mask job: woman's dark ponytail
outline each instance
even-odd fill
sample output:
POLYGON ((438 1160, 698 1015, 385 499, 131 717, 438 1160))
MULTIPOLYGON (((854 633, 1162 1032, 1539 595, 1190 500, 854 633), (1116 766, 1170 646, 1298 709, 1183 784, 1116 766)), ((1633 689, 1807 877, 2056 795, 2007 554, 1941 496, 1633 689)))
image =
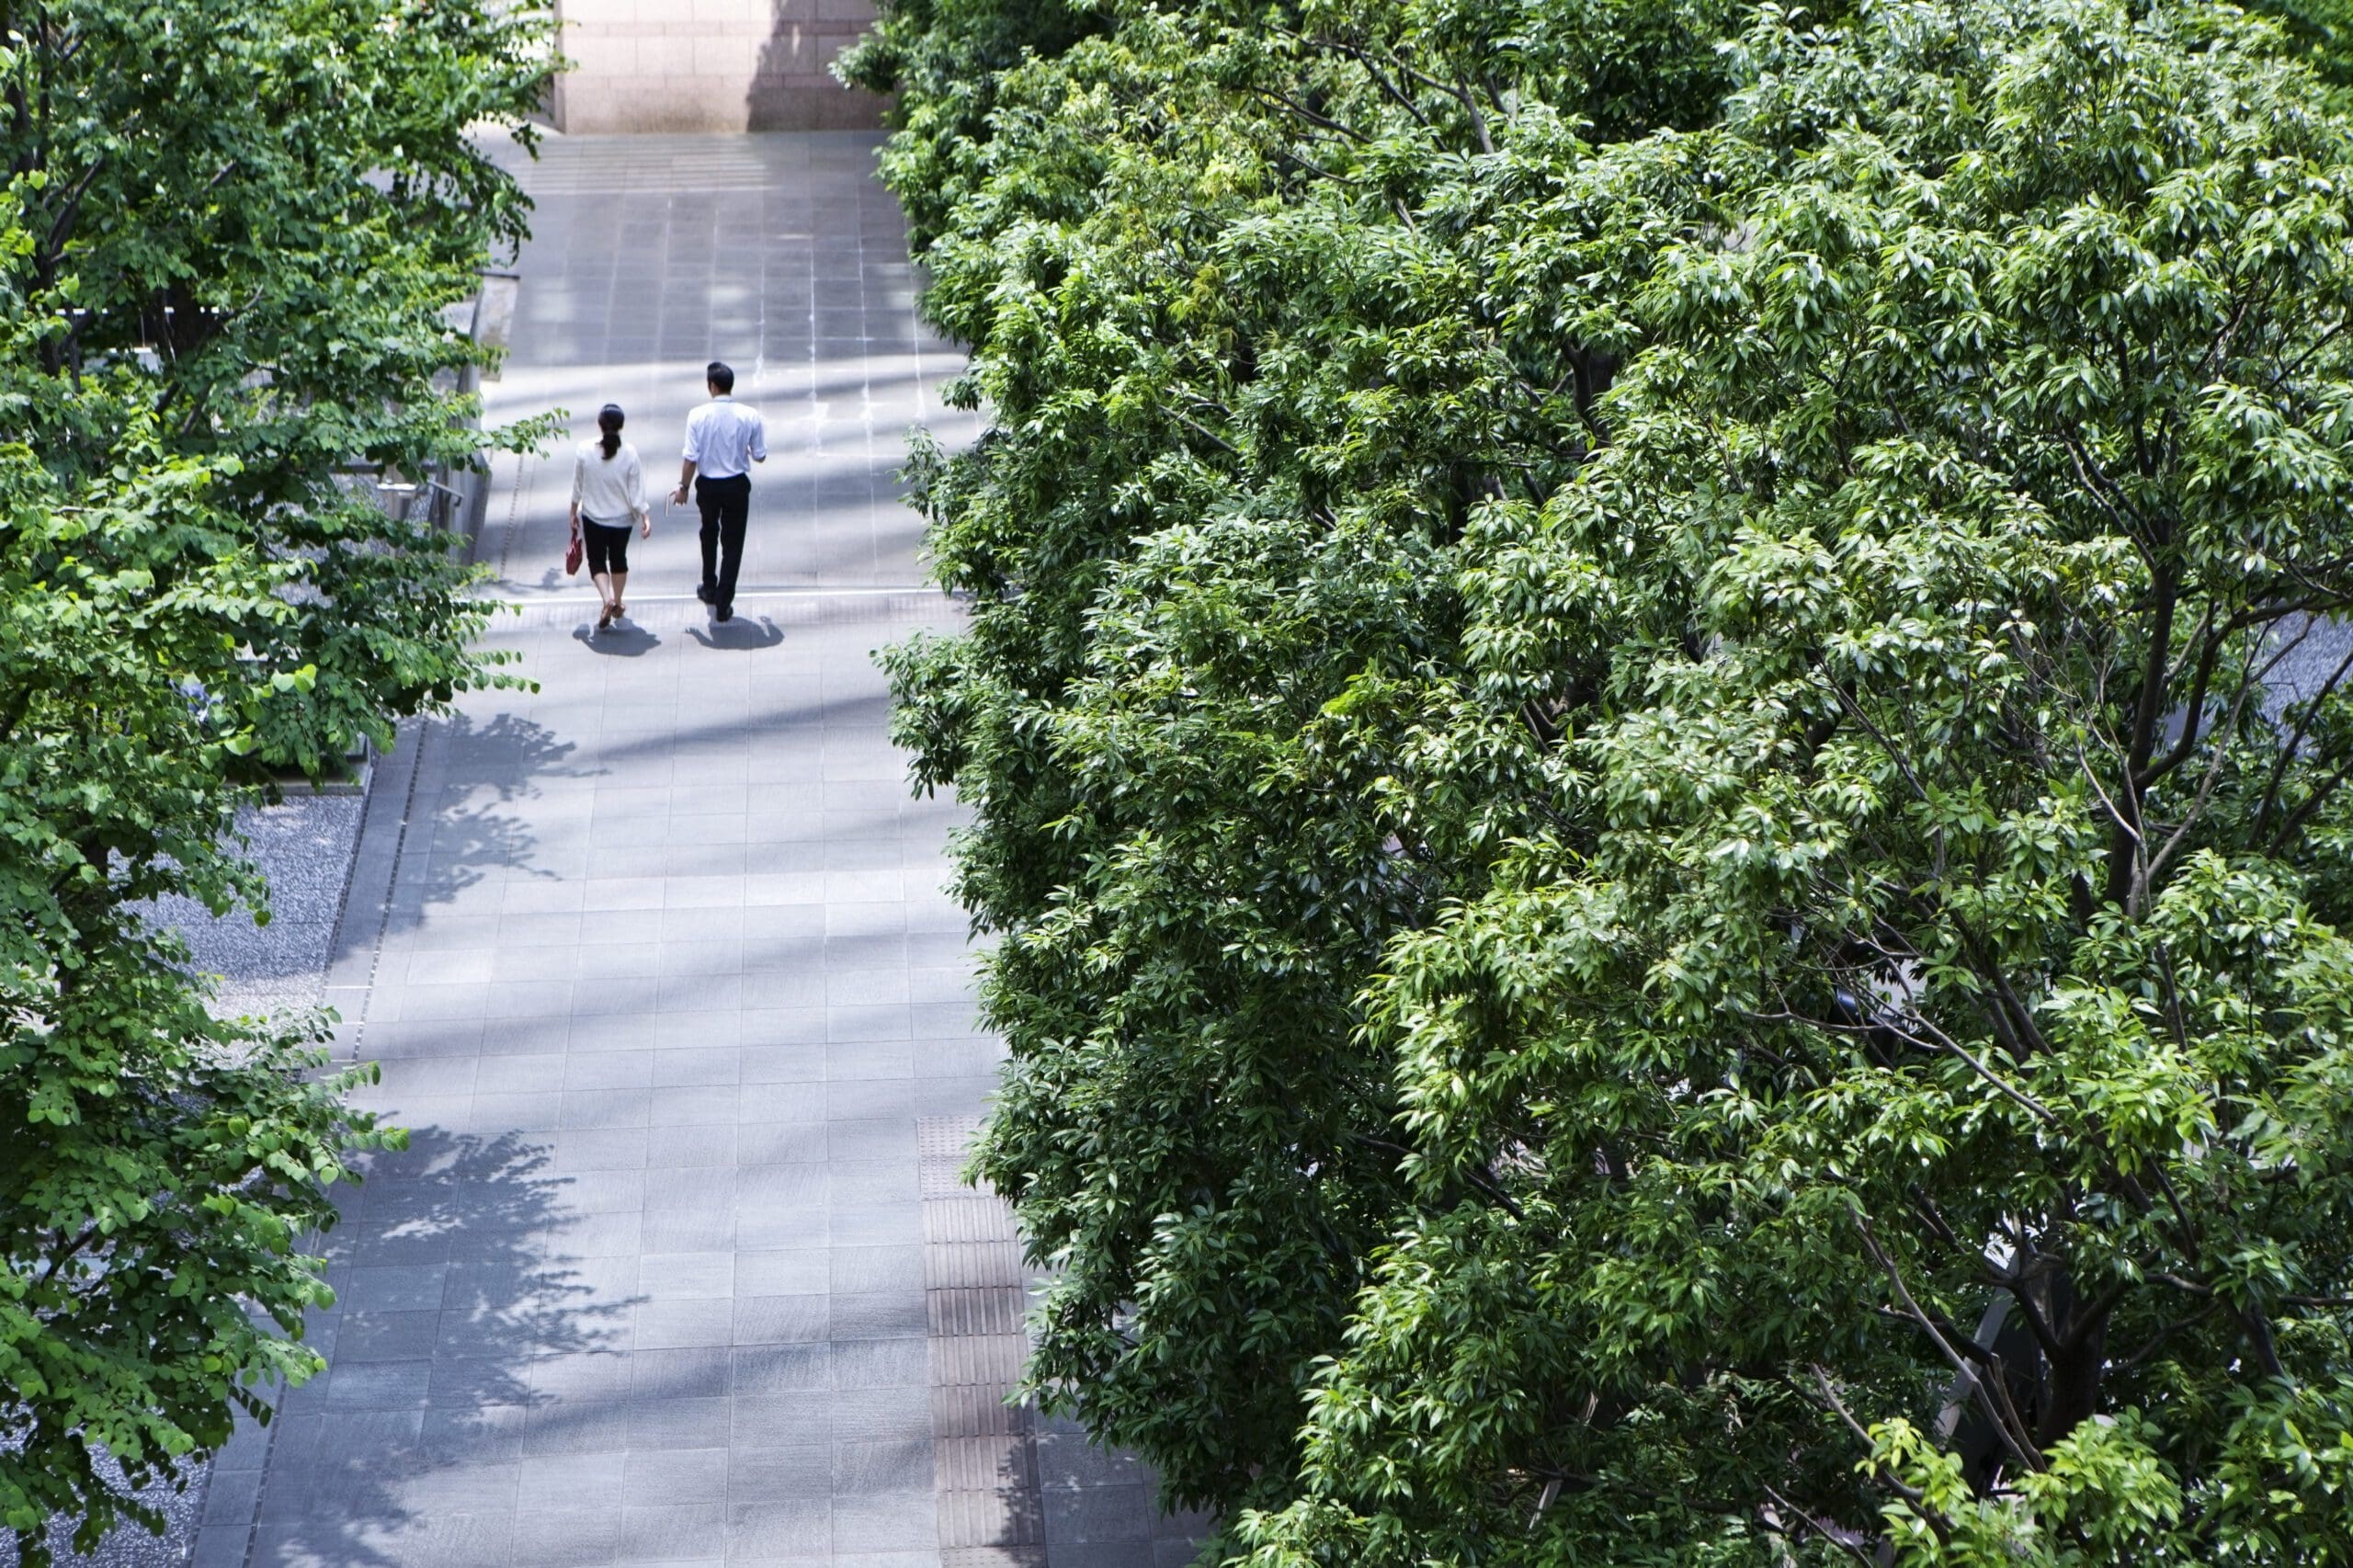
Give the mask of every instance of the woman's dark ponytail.
POLYGON ((601 435, 600 445, 604 460, 609 461, 617 455, 620 446, 620 433, 625 422, 625 415, 619 404, 608 403, 598 413, 597 421, 601 435))

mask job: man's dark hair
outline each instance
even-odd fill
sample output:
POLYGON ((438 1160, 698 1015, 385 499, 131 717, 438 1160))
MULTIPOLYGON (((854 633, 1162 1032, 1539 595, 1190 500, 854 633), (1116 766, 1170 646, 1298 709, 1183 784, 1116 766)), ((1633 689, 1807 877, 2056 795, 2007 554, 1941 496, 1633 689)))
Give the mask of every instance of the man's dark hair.
POLYGON ((735 377, 733 369, 725 363, 714 360, 707 368, 707 382, 721 394, 732 393, 735 377))

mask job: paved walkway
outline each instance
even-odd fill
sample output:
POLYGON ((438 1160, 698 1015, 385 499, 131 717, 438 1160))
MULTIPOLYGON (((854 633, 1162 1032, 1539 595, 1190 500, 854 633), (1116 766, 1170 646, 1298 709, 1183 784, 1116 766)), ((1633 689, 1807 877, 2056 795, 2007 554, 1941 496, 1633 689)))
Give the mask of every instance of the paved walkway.
POLYGON ((602 402, 620 401, 652 477, 667 474, 707 358, 730 358, 771 430, 734 623, 713 627, 696 603, 692 517, 673 513, 633 552, 631 631, 590 641, 594 592, 560 573, 570 454, 501 468, 480 548, 521 608, 492 634, 540 691, 480 693, 406 740, 373 790, 330 997, 350 1020, 347 1048, 385 1064, 372 1104, 415 1131, 408 1153, 381 1160, 330 1242, 339 1306, 313 1329, 332 1367, 216 1468, 198 1563, 554 1567, 575 1563, 824 1563, 839 1568, 938 1568, 916 1119, 976 1114, 992 1083, 995 1049, 973 1029, 964 916, 939 888, 953 807, 909 800, 870 651, 954 612, 916 585, 918 520, 893 499, 909 423, 969 433, 937 396, 958 359, 917 325, 899 213, 870 176, 872 138, 845 135, 551 144, 506 370, 488 393, 494 421, 564 404, 584 436, 602 402))

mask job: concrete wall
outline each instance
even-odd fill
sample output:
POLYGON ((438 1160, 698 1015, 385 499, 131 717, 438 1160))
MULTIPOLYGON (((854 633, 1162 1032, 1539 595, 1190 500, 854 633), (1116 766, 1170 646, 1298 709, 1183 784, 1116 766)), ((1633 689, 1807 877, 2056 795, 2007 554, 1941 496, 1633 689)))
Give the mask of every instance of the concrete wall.
POLYGON ((868 128, 881 124, 881 99, 841 86, 827 72, 835 55, 864 30, 873 17, 871 0, 557 0, 563 51, 575 65, 556 85, 552 117, 557 129, 567 133, 777 131, 868 128))

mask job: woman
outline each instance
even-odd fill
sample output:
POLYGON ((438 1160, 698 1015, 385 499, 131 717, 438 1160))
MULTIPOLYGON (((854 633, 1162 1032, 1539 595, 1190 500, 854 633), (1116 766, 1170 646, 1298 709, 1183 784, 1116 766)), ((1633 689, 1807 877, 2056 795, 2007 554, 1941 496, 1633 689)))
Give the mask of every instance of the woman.
POLYGON ((642 537, 651 538, 651 514, 646 503, 639 455, 633 446, 620 439, 626 417, 620 405, 608 403, 597 416, 601 437, 578 448, 571 506, 571 521, 574 533, 584 537, 585 557, 603 606, 596 629, 599 631, 618 622, 624 614, 623 599, 628 570, 627 551, 632 517, 640 524, 642 537))

